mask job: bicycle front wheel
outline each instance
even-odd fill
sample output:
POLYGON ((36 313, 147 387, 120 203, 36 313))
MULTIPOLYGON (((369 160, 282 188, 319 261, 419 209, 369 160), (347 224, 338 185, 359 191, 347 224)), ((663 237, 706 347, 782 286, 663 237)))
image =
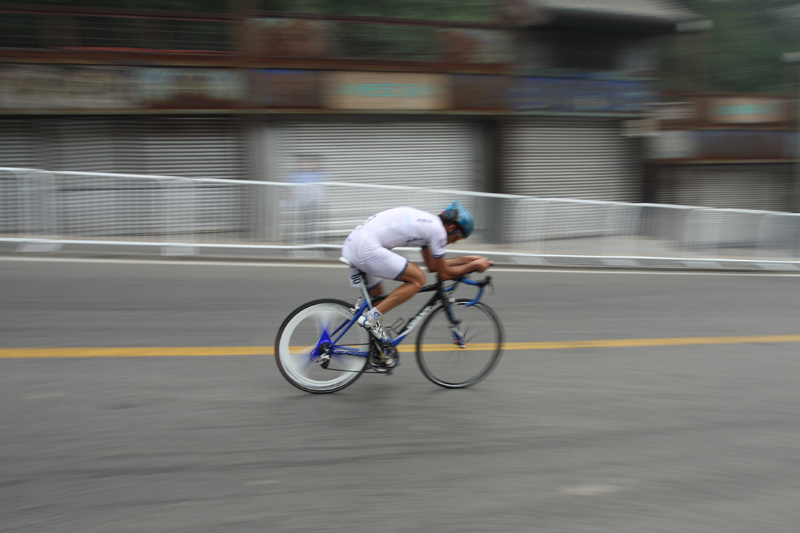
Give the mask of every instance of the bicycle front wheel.
POLYGON ((453 325, 444 306, 437 308, 423 323, 417 338, 416 357, 421 371, 433 383, 446 388, 464 388, 478 383, 490 374, 499 362, 502 353, 503 331, 498 317, 491 308, 479 302, 468 306, 470 300, 462 299, 452 303, 452 312, 458 322, 457 326, 453 325))
POLYGON ((349 307, 344 301, 326 299, 313 301, 299 307, 288 316, 281 326, 275 340, 275 358, 282 375, 293 385, 302 390, 313 393, 330 393, 343 389, 358 379, 366 367, 370 344, 369 333, 363 328, 356 325, 345 329, 353 316, 349 307), (324 365, 324 355, 330 356, 329 361, 324 365))

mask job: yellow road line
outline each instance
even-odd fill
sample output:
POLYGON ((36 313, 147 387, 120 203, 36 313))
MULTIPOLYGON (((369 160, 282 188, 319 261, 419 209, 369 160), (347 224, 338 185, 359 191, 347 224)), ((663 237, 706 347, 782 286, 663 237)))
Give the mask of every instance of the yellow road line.
POLYGON ((80 358, 103 357, 139 357, 224 356, 259 355, 267 354, 271 355, 273 351, 272 347, 144 347, 142 348, 0 348, 0 359, 19 358, 80 358))
MULTIPOLYGON (((274 355, 273 347, 141 347, 139 348, 0 348, 0 359, 55 358, 128 357, 177 357, 274 355)), ((666 346, 705 345, 758 343, 791 343, 800 342, 800 335, 761 335, 755 336, 702 337, 647 339, 632 339, 538 342, 520 342, 504 344, 504 351, 524 350, 541 350, 599 348, 655 347, 666 346)), ((424 346, 427 351, 443 351, 453 349, 451 344, 432 344, 424 346)), ((411 344, 400 348, 402 353, 412 353, 416 347, 411 344)), ((471 350, 485 349, 489 346, 483 344, 470 345, 471 350)))
POLYGON ((509 350, 529 350, 540 349, 544 350, 557 349, 633 347, 648 347, 694 345, 738 344, 755 343, 789 343, 800 342, 800 335, 762 335, 756 336, 701 337, 677 338, 645 339, 590 340, 586 341, 537 342, 527 343, 509 343, 503 347, 509 350))

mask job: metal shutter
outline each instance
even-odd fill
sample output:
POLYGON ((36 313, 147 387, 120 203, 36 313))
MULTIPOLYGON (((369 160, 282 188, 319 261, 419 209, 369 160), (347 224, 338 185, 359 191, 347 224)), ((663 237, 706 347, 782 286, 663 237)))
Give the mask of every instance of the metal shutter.
POLYGON ((48 121, 48 135, 50 142, 50 149, 47 164, 47 170, 97 172, 118 172, 122 171, 117 164, 117 148, 116 129, 114 119, 110 117, 76 117, 72 118, 56 118, 48 121))
POLYGON ((295 155, 308 153, 322 156, 325 171, 331 180, 344 182, 469 190, 475 190, 477 185, 476 159, 478 155, 476 127, 468 123, 453 121, 429 122, 397 122, 373 123, 338 123, 314 122, 292 123, 275 126, 277 134, 278 180, 284 181, 293 168, 295 155))
MULTIPOLYGON (((156 174, 195 178, 244 178, 243 136, 232 117, 176 117, 104 116, 100 117, 48 117, 33 121, 4 121, 0 133, 3 151, 14 157, 4 157, 3 164, 66 171, 156 174), (33 157, 40 152, 44 157, 33 157)), ((107 178, 70 176, 59 180, 49 209, 66 235, 138 236, 159 235, 166 231, 203 234, 240 232, 245 229, 251 211, 247 191, 239 184, 214 184, 177 181, 145 181, 114 177, 107 178)), ((1 177, 0 193, 10 201, 0 199, 0 207, 19 204, 18 180, 9 175, 1 177)), ((0 218, 0 231, 10 231, 18 225, 16 212, 6 209, 8 213, 0 218)))
POLYGON ((793 174, 792 164, 753 164, 749 165, 685 165, 661 168, 659 188, 659 202, 664 203, 719 208, 733 208, 759 210, 790 211, 792 198, 790 193, 793 174))
POLYGON ((637 141, 623 136, 623 126, 619 120, 572 118, 548 118, 517 119, 510 121, 504 135, 504 167, 507 193, 544 197, 630 202, 640 201, 640 182, 637 149, 637 141))
POLYGON ((0 118, 0 167, 32 168, 37 167, 41 164, 39 155, 41 151, 37 149, 36 120, 27 118, 0 118))
MULTIPOLYGON (((328 122, 319 120, 271 125, 269 130, 272 180, 289 182, 299 154, 313 154, 322 157, 322 168, 327 181, 362 184, 405 186, 471 191, 479 188, 477 179, 480 160, 478 128, 471 123, 455 121, 353 121, 328 122)), ((438 195, 412 190, 405 191, 340 187, 322 187, 313 195, 322 197, 311 209, 302 198, 312 198, 300 188, 285 191, 281 206, 280 231, 283 239, 294 242, 341 242, 354 226, 376 212, 393 207, 408 205, 432 212, 439 212, 451 199, 449 195, 438 195)), ((473 198, 466 197, 461 199, 469 209, 475 208, 473 198)))
POLYGON ((140 124, 144 155, 146 162, 144 172, 148 174, 202 178, 245 179, 245 169, 244 136, 236 121, 229 117, 157 117, 143 120, 140 124))
POLYGON ((136 119, 124 117, 27 117, 14 120, 0 120, 0 166, 15 166, 49 170, 99 172, 138 172, 142 161, 142 155, 134 125, 136 119))
POLYGON ((156 174, 186 177, 245 179, 244 137, 236 121, 229 117, 105 117, 64 117, 44 119, 41 124, 42 134, 34 136, 30 125, 25 121, 4 121, 0 128, 0 151, 4 164, 67 171, 156 174), (46 154, 46 158, 35 157, 36 152, 46 154))
MULTIPOLYGON (((231 117, 187 117, 152 117, 144 119, 139 124, 144 160, 144 170, 145 174, 196 178, 231 179, 241 180, 246 178, 244 135, 239 122, 231 117)), ((211 238, 214 233, 227 233, 234 234, 244 230, 251 212, 247 189, 238 184, 202 183, 195 184, 175 182, 162 185, 164 191, 167 195, 163 200, 168 204, 173 226, 180 232, 205 234, 204 238, 211 238)))

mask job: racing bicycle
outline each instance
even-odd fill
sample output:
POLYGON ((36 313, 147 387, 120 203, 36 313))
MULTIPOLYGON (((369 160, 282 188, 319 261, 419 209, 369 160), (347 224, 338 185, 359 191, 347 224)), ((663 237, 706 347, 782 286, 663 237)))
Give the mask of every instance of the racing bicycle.
POLYGON ((475 281, 464 275, 445 282, 439 280, 422 288, 420 293, 432 293, 426 304, 407 322, 400 318, 386 330, 393 336, 391 342, 382 342, 355 321, 386 296, 371 297, 366 288, 366 276, 359 272, 362 295, 352 305, 338 299, 318 299, 299 306, 282 323, 275 340, 275 358, 281 373, 295 387, 311 393, 333 393, 351 385, 364 373, 391 374, 400 361, 400 344, 419 326, 415 350, 417 363, 423 375, 436 385, 447 388, 465 388, 480 382, 492 372, 502 356, 503 328, 497 315, 489 306, 480 301, 486 288, 492 285, 491 275, 475 281), (463 284, 478 288, 475 298, 454 298, 454 292, 463 284))

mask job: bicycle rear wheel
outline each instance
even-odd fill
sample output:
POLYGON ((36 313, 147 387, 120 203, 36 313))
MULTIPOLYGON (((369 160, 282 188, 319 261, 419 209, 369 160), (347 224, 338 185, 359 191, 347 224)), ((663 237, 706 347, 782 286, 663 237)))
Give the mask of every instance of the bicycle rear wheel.
POLYGON ((464 388, 478 383, 490 374, 499 362, 502 353, 503 333, 502 326, 497 316, 491 308, 479 302, 467 307, 468 299, 462 299, 454 302, 452 306, 453 313, 459 322, 458 329, 463 339, 463 348, 457 340, 444 305, 437 308, 423 323, 417 338, 416 356, 421 372, 433 383, 446 388, 464 388))
POLYGON ((356 325, 345 331, 343 336, 341 331, 353 317, 349 305, 339 300, 325 299, 310 302, 299 307, 286 318, 280 328, 275 341, 275 360, 282 374, 294 387, 313 393, 330 393, 343 389, 357 380, 366 368, 370 343, 369 332, 356 325), (326 368, 321 362, 322 353, 327 353, 331 356, 326 368), (339 339, 333 344, 333 339, 339 339))

